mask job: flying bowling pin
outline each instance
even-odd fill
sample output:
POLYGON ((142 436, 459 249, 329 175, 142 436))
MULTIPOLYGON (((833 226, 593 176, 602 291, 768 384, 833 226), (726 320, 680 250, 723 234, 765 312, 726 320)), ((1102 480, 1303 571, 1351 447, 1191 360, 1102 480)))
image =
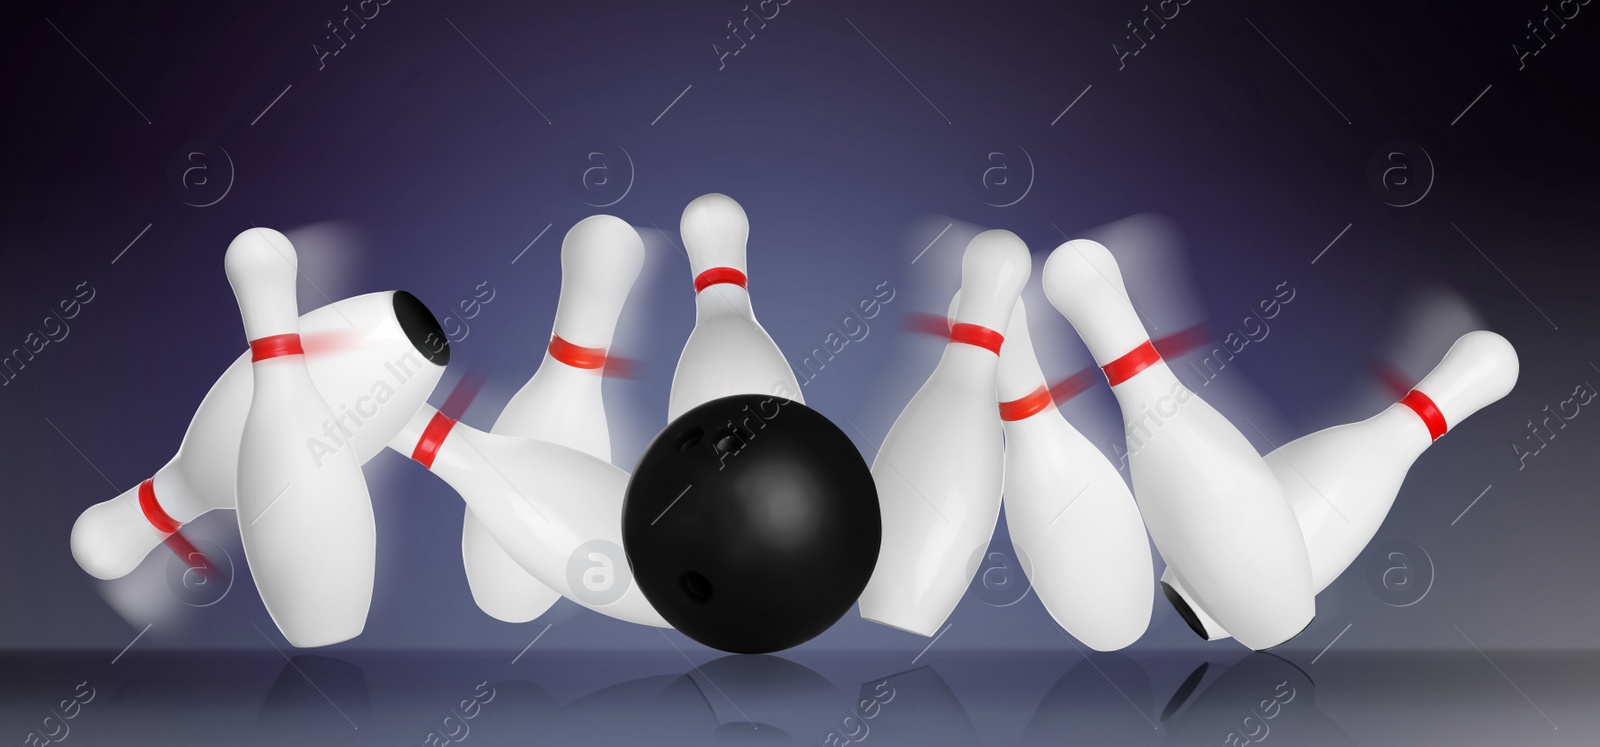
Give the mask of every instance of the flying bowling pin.
MULTIPOLYGON (((644 246, 636 230, 623 220, 608 215, 595 215, 578 222, 566 235, 561 250, 562 281, 553 330, 542 363, 532 378, 511 398, 490 432, 532 438, 573 448, 607 462, 611 461, 611 443, 602 396, 602 374, 620 313, 644 263, 644 246)), ((543 614, 561 595, 522 569, 500 546, 469 508, 465 514, 461 549, 470 589, 478 606, 491 616, 507 622, 526 622, 543 614)))
MULTIPOLYGON (((426 400, 441 377, 450 354, 449 342, 432 313, 410 293, 392 290, 345 299, 305 314, 298 324, 306 346, 314 351, 304 357, 313 382, 337 416, 323 425, 321 443, 335 450, 348 440, 362 464, 371 459, 426 400)), ((119 496, 87 508, 72 527, 71 551, 82 569, 99 579, 115 579, 128 574, 171 533, 210 509, 234 509, 240 440, 254 389, 249 351, 235 360, 209 390, 194 415, 176 455, 152 476, 119 496)))
POLYGON ((799 383, 783 354, 755 318, 747 288, 746 249, 750 221, 739 204, 725 195, 713 193, 696 198, 684 209, 679 228, 694 277, 696 296, 696 324, 686 343, 675 372, 669 400, 668 420, 674 420, 689 409, 714 399, 739 394, 777 395, 803 404, 799 383))
POLYGON ((1002 428, 996 404, 996 372, 1006 326, 1032 268, 1028 248, 1016 235, 1004 230, 989 230, 974 236, 963 255, 961 297, 952 318, 950 341, 929 379, 908 403, 886 435, 871 470, 877 488, 883 520, 883 537, 877 565, 859 601, 863 619, 931 637, 954 609, 976 570, 974 561, 991 540, 999 511, 1003 475, 1002 428))
POLYGON ((1011 541, 1041 602, 1060 626, 1089 647, 1102 651, 1121 649, 1135 642, 1146 631, 1153 607, 1153 566, 1145 527, 1136 503, 1117 468, 1057 410, 1033 348, 1025 306, 1019 297, 1012 314, 998 363, 997 388, 1005 436, 1004 503, 1011 541))
POLYGON ((425 466, 456 490, 492 537, 521 568, 549 588, 590 609, 628 622, 670 628, 649 603, 633 580, 622 546, 622 507, 629 475, 611 464, 574 449, 533 439, 485 433, 459 423, 424 405, 388 446, 425 466))
MULTIPOLYGON (((1267 464, 1282 485, 1305 539, 1311 565, 1313 588, 1318 593, 1339 577, 1374 537, 1391 508, 1412 464, 1439 438, 1472 414, 1509 394, 1519 376, 1519 357, 1504 337, 1489 331, 1473 331, 1459 338, 1432 372, 1398 402, 1368 420, 1328 428, 1287 443, 1266 456, 1267 464)), ((1195 631, 1211 641, 1229 637, 1229 633, 1196 604, 1180 582, 1169 573, 1162 578, 1163 591, 1195 631)))
POLYGON ((291 644, 297 647, 323 646, 354 638, 363 630, 372 595, 375 559, 375 524, 369 493, 354 450, 343 446, 330 454, 312 447, 333 415, 315 385, 305 364, 296 308, 297 255, 286 237, 272 229, 251 228, 232 240, 225 255, 226 273, 238 301, 252 355, 252 397, 239 444, 236 497, 243 546, 258 590, 273 620, 291 644))
POLYGON ((1314 617, 1314 595, 1304 539, 1277 480, 1260 455, 1232 424, 1178 380, 1156 352, 1127 295, 1117 263, 1105 247, 1090 240, 1073 240, 1060 245, 1044 264, 1043 285, 1048 299, 1073 325, 1104 372, 1123 413, 1134 492, 1150 534, 1172 572, 1205 608, 1244 644, 1258 650, 1279 645, 1302 632, 1314 617))

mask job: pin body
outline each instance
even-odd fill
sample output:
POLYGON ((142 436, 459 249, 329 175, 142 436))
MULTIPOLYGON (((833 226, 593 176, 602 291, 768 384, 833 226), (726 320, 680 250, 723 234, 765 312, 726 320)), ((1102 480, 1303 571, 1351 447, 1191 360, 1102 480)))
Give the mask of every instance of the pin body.
MULTIPOLYGON (((572 448, 609 463, 611 459, 611 442, 602 395, 602 374, 620 312, 643 266, 644 246, 635 228, 619 218, 596 214, 579 222, 567 234, 562 245, 562 284, 552 334, 539 370, 510 400, 492 428, 491 433, 532 438, 572 448)), ((494 539, 469 508, 465 512, 462 540, 463 563, 474 600, 488 615, 507 622, 525 622, 540 616, 561 596, 524 570, 494 539)))
MULTIPOLYGON (((1504 397, 1513 388, 1519 372, 1519 360, 1511 343, 1491 331, 1473 331, 1459 338, 1436 368, 1406 397, 1370 419, 1321 430, 1281 446, 1265 458, 1283 488, 1307 544, 1314 591, 1320 592, 1338 578, 1370 542, 1388 514, 1410 468, 1438 437, 1478 410, 1504 397)), ((1162 576, 1165 592, 1198 633, 1212 641, 1228 637, 1228 630, 1205 611, 1171 573, 1162 576)))
POLYGON ((1299 634, 1315 614, 1309 563, 1296 519, 1270 469, 1240 432, 1219 413, 1178 381, 1149 343, 1149 337, 1128 299, 1115 261, 1104 247, 1092 241, 1075 239, 1054 250, 1044 268, 1044 286, 1048 299, 1073 325, 1105 372, 1124 417, 1134 492, 1150 535, 1177 579, 1245 644, 1257 650, 1275 646, 1299 634))
MULTIPOLYGON (((449 360, 449 343, 430 312, 408 292, 380 292, 343 300, 310 312, 300 319, 301 338, 310 351, 305 360, 315 387, 326 399, 335 418, 319 425, 321 442, 336 450, 347 441, 363 464, 377 454, 432 392, 449 360)), ((240 441, 253 390, 252 354, 247 351, 230 365, 203 398, 175 455, 153 477, 119 496, 86 509, 73 526, 71 550, 82 569, 99 579, 114 579, 128 574, 176 528, 213 509, 234 509, 240 441)))
POLYGON ((683 350, 675 372, 668 407, 669 422, 697 405, 722 397, 743 393, 775 395, 803 403, 798 381, 781 351, 756 319, 746 287, 746 246, 749 230, 748 218, 739 204, 723 194, 707 194, 688 204, 679 226, 696 284, 696 324, 683 350))
POLYGON ((1018 299, 1000 356, 997 386, 1005 435, 1004 498, 1009 535, 1034 591, 1053 619, 1072 635, 1095 650, 1108 651, 1128 647, 1146 631, 1153 606, 1153 566, 1143 520, 1125 481, 1104 455, 1061 415, 1051 397, 1032 345, 1025 305, 1018 299))
POLYGON ((311 379, 302 350, 295 299, 296 256, 286 237, 269 229, 254 228, 242 233, 230 244, 224 262, 237 298, 252 351, 252 398, 241 435, 236 492, 243 545, 256 585, 268 612, 290 643, 297 647, 323 646, 353 638, 362 631, 371 601, 375 560, 375 525, 369 496, 357 457, 349 447, 325 454, 308 446, 333 416, 311 379))
POLYGON ((494 539, 521 568, 549 588, 590 609, 630 622, 668 628, 633 582, 621 542, 621 511, 629 475, 608 463, 573 449, 533 439, 484 433, 454 421, 425 405, 388 445, 424 465, 456 490, 494 539))
POLYGON ((862 618, 925 636, 934 634, 960 600, 992 535, 999 511, 1003 475, 1002 430, 996 405, 995 376, 1005 327, 1032 267, 1027 248, 1019 238, 1007 231, 991 230, 973 237, 963 257, 961 300, 953 317, 952 338, 933 373, 906 406, 888 432, 871 469, 878 493, 883 524, 882 543, 875 570, 859 601, 862 618))

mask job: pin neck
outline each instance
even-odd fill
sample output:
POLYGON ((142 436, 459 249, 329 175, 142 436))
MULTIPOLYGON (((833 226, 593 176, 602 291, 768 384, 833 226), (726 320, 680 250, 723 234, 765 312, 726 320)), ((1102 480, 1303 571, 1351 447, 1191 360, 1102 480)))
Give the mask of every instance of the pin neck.
POLYGON ((1434 402, 1425 394, 1419 390, 1411 390, 1399 403, 1405 405, 1418 415, 1429 430, 1431 440, 1436 440, 1447 432, 1448 425, 1442 413, 1434 402))
POLYGON ((573 344, 556 335, 552 337, 548 347, 548 352, 555 360, 573 368, 586 369, 602 369, 607 363, 607 349, 603 347, 584 347, 573 344))
POLYGON ((1116 386, 1126 381, 1162 360, 1151 341, 1147 340, 1129 352, 1102 366, 1110 386, 1116 386))
POLYGON ((453 428, 457 421, 446 416, 441 412, 436 412, 424 430, 411 456, 412 459, 420 463, 425 467, 431 469, 438 451, 453 428))
POLYGON ((304 354, 300 336, 296 333, 289 333, 259 338, 249 342, 252 355, 252 362, 258 362, 279 357, 304 354))
POLYGON ((721 284, 733 284, 743 288, 747 288, 747 277, 745 273, 737 269, 729 267, 714 267, 699 274, 694 281, 695 290, 697 294, 711 286, 721 284))
POLYGON ((999 355, 1004 338, 999 332, 979 325, 963 323, 957 323, 950 326, 950 342, 966 344, 982 348, 999 355))
POLYGON ((1004 421, 1016 421, 1028 418, 1044 410, 1052 404, 1052 400, 1049 388, 1042 383, 1035 391, 1023 397, 1013 400, 999 403, 1000 418, 1004 421))
POLYGON ((145 480, 140 484, 138 493, 139 505, 149 523, 158 531, 164 534, 170 534, 176 532, 183 524, 172 518, 160 505, 155 494, 153 483, 153 477, 145 480))

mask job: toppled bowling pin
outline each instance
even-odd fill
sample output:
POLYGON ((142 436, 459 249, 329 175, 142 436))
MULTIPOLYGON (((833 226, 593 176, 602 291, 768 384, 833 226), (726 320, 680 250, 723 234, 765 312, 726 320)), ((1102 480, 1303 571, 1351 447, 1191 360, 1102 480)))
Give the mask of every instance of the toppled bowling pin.
POLYGON ((622 547, 621 513, 629 475, 617 467, 574 449, 533 439, 485 433, 459 423, 424 405, 388 446, 418 462, 452 486, 509 556, 542 584, 586 607, 620 620, 669 628, 635 584, 622 547))
MULTIPOLYGON (((1292 441, 1269 454, 1265 460, 1283 486, 1307 544, 1314 590, 1319 593, 1341 575, 1373 538, 1389 512, 1411 466, 1436 440, 1475 412, 1509 394, 1519 374, 1519 359, 1509 341, 1490 331, 1473 331, 1459 338, 1434 370, 1398 402, 1368 420, 1328 428, 1292 441)), ((1230 633, 1192 600, 1184 585, 1169 573, 1162 576, 1163 591, 1191 628, 1209 640, 1228 638, 1230 633)))
MULTIPOLYGON (((316 449, 332 451, 348 442, 361 462, 370 460, 426 400, 441 377, 451 355, 448 340, 431 312, 410 293, 394 290, 345 299, 307 313, 299 321, 304 345, 314 351, 305 357, 312 381, 337 415, 323 425, 316 449)), ((209 390, 193 416, 177 453, 152 476, 119 496, 87 508, 72 527, 71 550, 79 565, 94 577, 107 580, 127 576, 157 546, 180 527, 212 509, 234 509, 239 445, 253 390, 251 355, 247 350, 229 366, 209 390)))
POLYGON ((1314 614, 1311 574, 1304 541, 1282 489, 1263 459, 1232 424, 1177 379, 1155 350, 1124 289, 1117 264, 1106 247, 1089 240, 1073 240, 1060 245, 1044 264, 1043 283, 1048 300, 1071 322, 1106 375, 1123 413, 1134 493, 1151 536, 1173 573, 1215 617, 1252 649, 1264 649, 1283 643, 1306 629, 1314 614))

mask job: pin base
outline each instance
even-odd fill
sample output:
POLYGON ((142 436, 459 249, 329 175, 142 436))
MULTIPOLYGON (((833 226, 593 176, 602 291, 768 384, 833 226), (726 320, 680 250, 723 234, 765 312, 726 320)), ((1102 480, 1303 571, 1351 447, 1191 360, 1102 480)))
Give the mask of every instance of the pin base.
POLYGON ((1193 632, 1204 640, 1210 640, 1211 637, 1196 613, 1178 592, 1165 582, 1161 582, 1161 587, 1163 594, 1169 603, 1193 632))
POLYGON ((871 616, 862 612, 861 617, 865 620, 889 628, 899 631, 923 637, 932 637, 934 633, 938 631, 938 625, 934 626, 932 630, 926 630, 913 628, 887 621, 876 616, 871 616))
POLYGON ((436 318, 422 302, 409 292, 396 290, 393 295, 393 309, 399 325, 415 349, 428 361, 442 367, 448 364, 451 354, 449 341, 436 318))
POLYGON ((1301 630, 1279 643, 1260 649, 1255 649, 1258 651, 1268 651, 1273 650, 1297 638, 1307 630, 1311 626, 1314 621, 1314 617, 1301 630))

